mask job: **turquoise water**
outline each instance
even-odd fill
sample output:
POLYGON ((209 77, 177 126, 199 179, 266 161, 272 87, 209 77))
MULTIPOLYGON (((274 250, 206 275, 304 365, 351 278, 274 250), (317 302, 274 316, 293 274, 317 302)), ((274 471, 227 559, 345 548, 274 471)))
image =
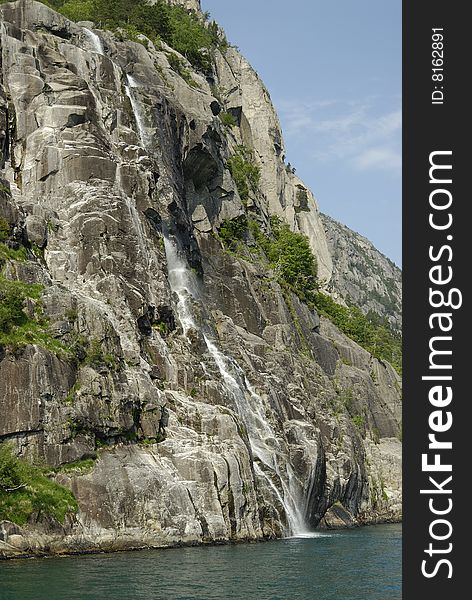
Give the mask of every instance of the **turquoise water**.
POLYGON ((323 534, 313 538, 296 538, 271 542, 226 546, 185 548, 81 557, 18 561, 7 561, 0 563, 0 600, 212 600, 216 599, 267 600, 397 600, 401 598, 401 525, 389 525, 323 534))

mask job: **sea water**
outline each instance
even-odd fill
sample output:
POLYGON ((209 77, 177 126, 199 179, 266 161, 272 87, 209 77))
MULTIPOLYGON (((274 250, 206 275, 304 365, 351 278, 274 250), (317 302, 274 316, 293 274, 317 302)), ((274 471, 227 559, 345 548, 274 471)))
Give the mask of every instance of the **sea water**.
POLYGON ((401 525, 386 525, 333 532, 321 532, 312 537, 299 537, 261 543, 183 548, 75 557, 6 561, 0 563, 0 599, 5 600, 211 600, 219 599, 268 600, 399 600, 401 596, 401 525))

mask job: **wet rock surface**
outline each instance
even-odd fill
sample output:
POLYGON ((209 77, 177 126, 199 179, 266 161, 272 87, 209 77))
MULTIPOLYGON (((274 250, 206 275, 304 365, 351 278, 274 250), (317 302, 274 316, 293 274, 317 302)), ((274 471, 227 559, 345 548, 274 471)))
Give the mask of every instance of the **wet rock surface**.
POLYGON ((382 364, 282 288, 261 263, 227 252, 216 235, 223 220, 241 216, 249 209, 264 228, 274 214, 308 236, 324 282, 332 278, 333 260, 313 194, 285 167, 280 126, 266 89, 252 68, 234 48, 217 54, 213 85, 192 70, 193 86, 171 69, 165 49, 117 40, 111 32, 97 32, 99 45, 80 27, 37 2, 22 0, 1 5, 0 154, 0 216, 10 226, 10 242, 28 249, 24 260, 3 260, 3 277, 43 285, 42 304, 53 337, 65 350, 58 353, 35 344, 0 350, 0 440, 11 442, 20 456, 39 459, 56 468, 55 480, 73 490, 80 508, 62 524, 37 518, 21 528, 6 522, 1 523, 0 554, 5 556, 147 547, 276 537, 346 518, 355 525, 401 518, 401 380, 389 364, 382 364), (261 168, 260 192, 244 206, 226 162, 240 144, 251 148, 261 168), (224 128, 214 102, 238 116, 239 127, 224 128), (171 415, 164 434, 158 430, 164 405, 171 415), (95 461, 85 470, 64 467, 87 459, 95 461))

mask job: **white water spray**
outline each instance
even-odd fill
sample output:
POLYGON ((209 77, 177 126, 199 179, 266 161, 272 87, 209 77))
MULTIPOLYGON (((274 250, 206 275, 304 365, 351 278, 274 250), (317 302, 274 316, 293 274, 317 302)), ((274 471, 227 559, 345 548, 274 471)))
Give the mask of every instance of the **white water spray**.
POLYGON ((187 336, 190 329, 198 329, 192 314, 191 306, 196 290, 196 286, 193 280, 192 274, 179 254, 176 245, 165 235, 164 242, 168 268, 169 284, 172 291, 178 296, 177 314, 185 336, 187 336))
POLYGON ((135 119, 138 130, 139 138, 143 147, 146 148, 147 140, 141 106, 137 101, 132 89, 138 87, 138 84, 133 77, 129 74, 126 75, 127 81, 125 88, 126 94, 129 98, 135 119))
POLYGON ((236 361, 223 354, 211 340, 204 336, 205 341, 209 351, 217 365, 227 390, 234 399, 239 415, 245 424, 254 457, 258 462, 254 463, 255 472, 266 481, 275 494, 285 510, 290 535, 295 536, 307 533, 308 529, 303 515, 299 508, 302 504, 292 469, 287 461, 286 476, 282 473, 279 464, 283 451, 280 442, 265 415, 264 402, 251 385, 236 361), (280 482, 283 494, 279 490, 273 480, 274 475, 280 482))
MULTIPOLYGON (((285 476, 278 465, 284 452, 281 444, 265 415, 264 401, 256 392, 235 360, 224 354, 205 333, 203 337, 210 354, 219 370, 225 389, 234 402, 238 413, 245 425, 254 458, 254 468, 258 477, 263 478, 280 503, 284 508, 288 524, 288 536, 306 535, 309 531, 299 507, 303 505, 291 467, 287 464, 285 476), (275 481, 280 481, 281 490, 276 485, 275 481)), ((198 329, 192 311, 192 303, 199 301, 197 284, 194 276, 179 253, 174 242, 165 236, 165 247, 168 265, 169 283, 172 290, 178 296, 177 315, 186 336, 190 329, 198 329)))
MULTIPOLYGON (((286 461, 286 474, 282 473, 279 466, 279 459, 284 453, 280 442, 265 415, 264 402, 251 385, 235 360, 225 355, 205 333, 203 336, 208 350, 220 372, 226 390, 233 399, 240 417, 245 424, 253 454, 256 460, 254 467, 256 474, 265 480, 285 510, 288 524, 288 535, 295 536, 309 535, 307 526, 299 507, 303 505, 299 487, 290 465, 286 461), (281 492, 273 479, 280 481, 281 492)), ((200 329, 196 322, 192 308, 194 303, 201 303, 196 278, 179 252, 176 243, 165 235, 164 240, 168 267, 169 285, 178 298, 176 312, 185 336, 193 329, 200 329)), ((142 144, 145 149, 147 143, 141 108, 132 90, 139 85, 128 73, 126 91, 131 103, 142 144)))
POLYGON ((96 53, 101 54, 99 55, 104 55, 104 50, 102 42, 99 36, 91 30, 85 27, 83 28, 84 30, 86 35, 89 39, 96 53))

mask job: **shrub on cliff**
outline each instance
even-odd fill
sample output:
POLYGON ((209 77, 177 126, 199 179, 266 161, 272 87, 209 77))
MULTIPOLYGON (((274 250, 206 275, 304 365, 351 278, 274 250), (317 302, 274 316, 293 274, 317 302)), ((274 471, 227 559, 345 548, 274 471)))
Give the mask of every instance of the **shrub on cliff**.
POLYGON ((235 154, 227 161, 227 166, 234 180, 240 197, 245 206, 248 202, 250 193, 256 193, 258 189, 260 181, 260 167, 256 164, 252 151, 241 145, 236 148, 235 154))
POLYGON ((0 445, 0 520, 8 520, 20 525, 26 524, 32 515, 45 515, 53 517, 63 524, 66 514, 76 512, 78 508, 77 502, 71 491, 56 483, 45 476, 44 470, 16 457, 10 445, 5 443, 0 445))
POLYGON ((314 297, 314 305, 317 311, 328 318, 344 333, 378 359, 388 361, 401 375, 402 365, 402 343, 401 334, 393 330, 387 322, 376 315, 372 314, 365 315, 357 306, 343 306, 337 303, 328 295, 318 292, 314 297))
POLYGON ((224 126, 229 128, 234 127, 238 124, 237 123, 236 119, 232 113, 228 112, 223 112, 219 114, 219 117, 221 121, 224 126))
POLYGON ((36 344, 61 355, 67 353, 63 345, 49 333, 49 324, 42 314, 42 306, 40 300, 43 289, 43 285, 35 284, 29 284, 19 281, 11 281, 0 275, 0 348, 7 347, 15 350, 29 344, 36 344), (24 309, 29 301, 30 308, 28 312, 24 309))
POLYGON ((279 217, 271 217, 271 235, 265 234, 257 223, 245 216, 223 221, 219 231, 219 237, 227 249, 234 251, 250 237, 254 238, 256 251, 265 259, 283 288, 292 292, 312 309, 316 310, 335 324, 340 330, 379 360, 388 361, 401 375, 402 365, 402 343, 401 334, 393 330, 387 321, 372 313, 365 315, 356 305, 344 306, 339 304, 329 296, 320 292, 317 279, 317 263, 312 251, 307 237, 302 234, 291 231, 287 223, 282 222, 279 217))
POLYGON ((266 243, 264 249, 279 280, 288 287, 304 302, 309 302, 318 287, 317 276, 317 261, 313 254, 307 237, 300 233, 293 232, 288 225, 276 217, 272 217, 271 222, 273 238, 266 243))
POLYGON ((171 52, 167 52, 166 55, 170 66, 175 72, 179 74, 182 79, 190 86, 195 88, 199 88, 198 83, 193 79, 191 71, 187 67, 187 63, 177 54, 171 52))
POLYGON ((10 235, 11 230, 10 226, 6 220, 0 217, 0 242, 7 240, 10 235))
POLYGON ((218 47, 223 50, 228 46, 226 41, 215 23, 208 23, 208 14, 201 16, 180 6, 169 4, 163 0, 158 0, 154 3, 150 3, 146 0, 42 0, 47 4, 68 18, 75 21, 88 20, 94 21, 99 27, 113 30, 120 29, 141 33, 153 41, 162 40, 188 59, 194 67, 206 73, 211 73, 211 51, 218 47))
POLYGON ((0 334, 9 334, 15 326, 19 326, 23 325, 29 320, 24 310, 24 304, 26 297, 26 289, 17 282, 7 280, 0 276, 0 334))
POLYGON ((237 247, 237 243, 243 241, 247 235, 248 231, 248 221, 246 215, 241 216, 233 219, 225 219, 222 223, 218 231, 219 238, 227 249, 232 250, 237 247))
POLYGON ((264 234, 258 224, 245 215, 236 218, 224 220, 219 229, 219 237, 227 249, 233 250, 237 249, 238 244, 252 237, 255 242, 255 248, 258 253, 262 253, 280 284, 294 292, 301 300, 306 302, 310 301, 318 288, 317 277, 317 262, 311 250, 308 239, 305 235, 291 231, 288 224, 284 223, 277 217, 271 217, 271 236, 264 234))

